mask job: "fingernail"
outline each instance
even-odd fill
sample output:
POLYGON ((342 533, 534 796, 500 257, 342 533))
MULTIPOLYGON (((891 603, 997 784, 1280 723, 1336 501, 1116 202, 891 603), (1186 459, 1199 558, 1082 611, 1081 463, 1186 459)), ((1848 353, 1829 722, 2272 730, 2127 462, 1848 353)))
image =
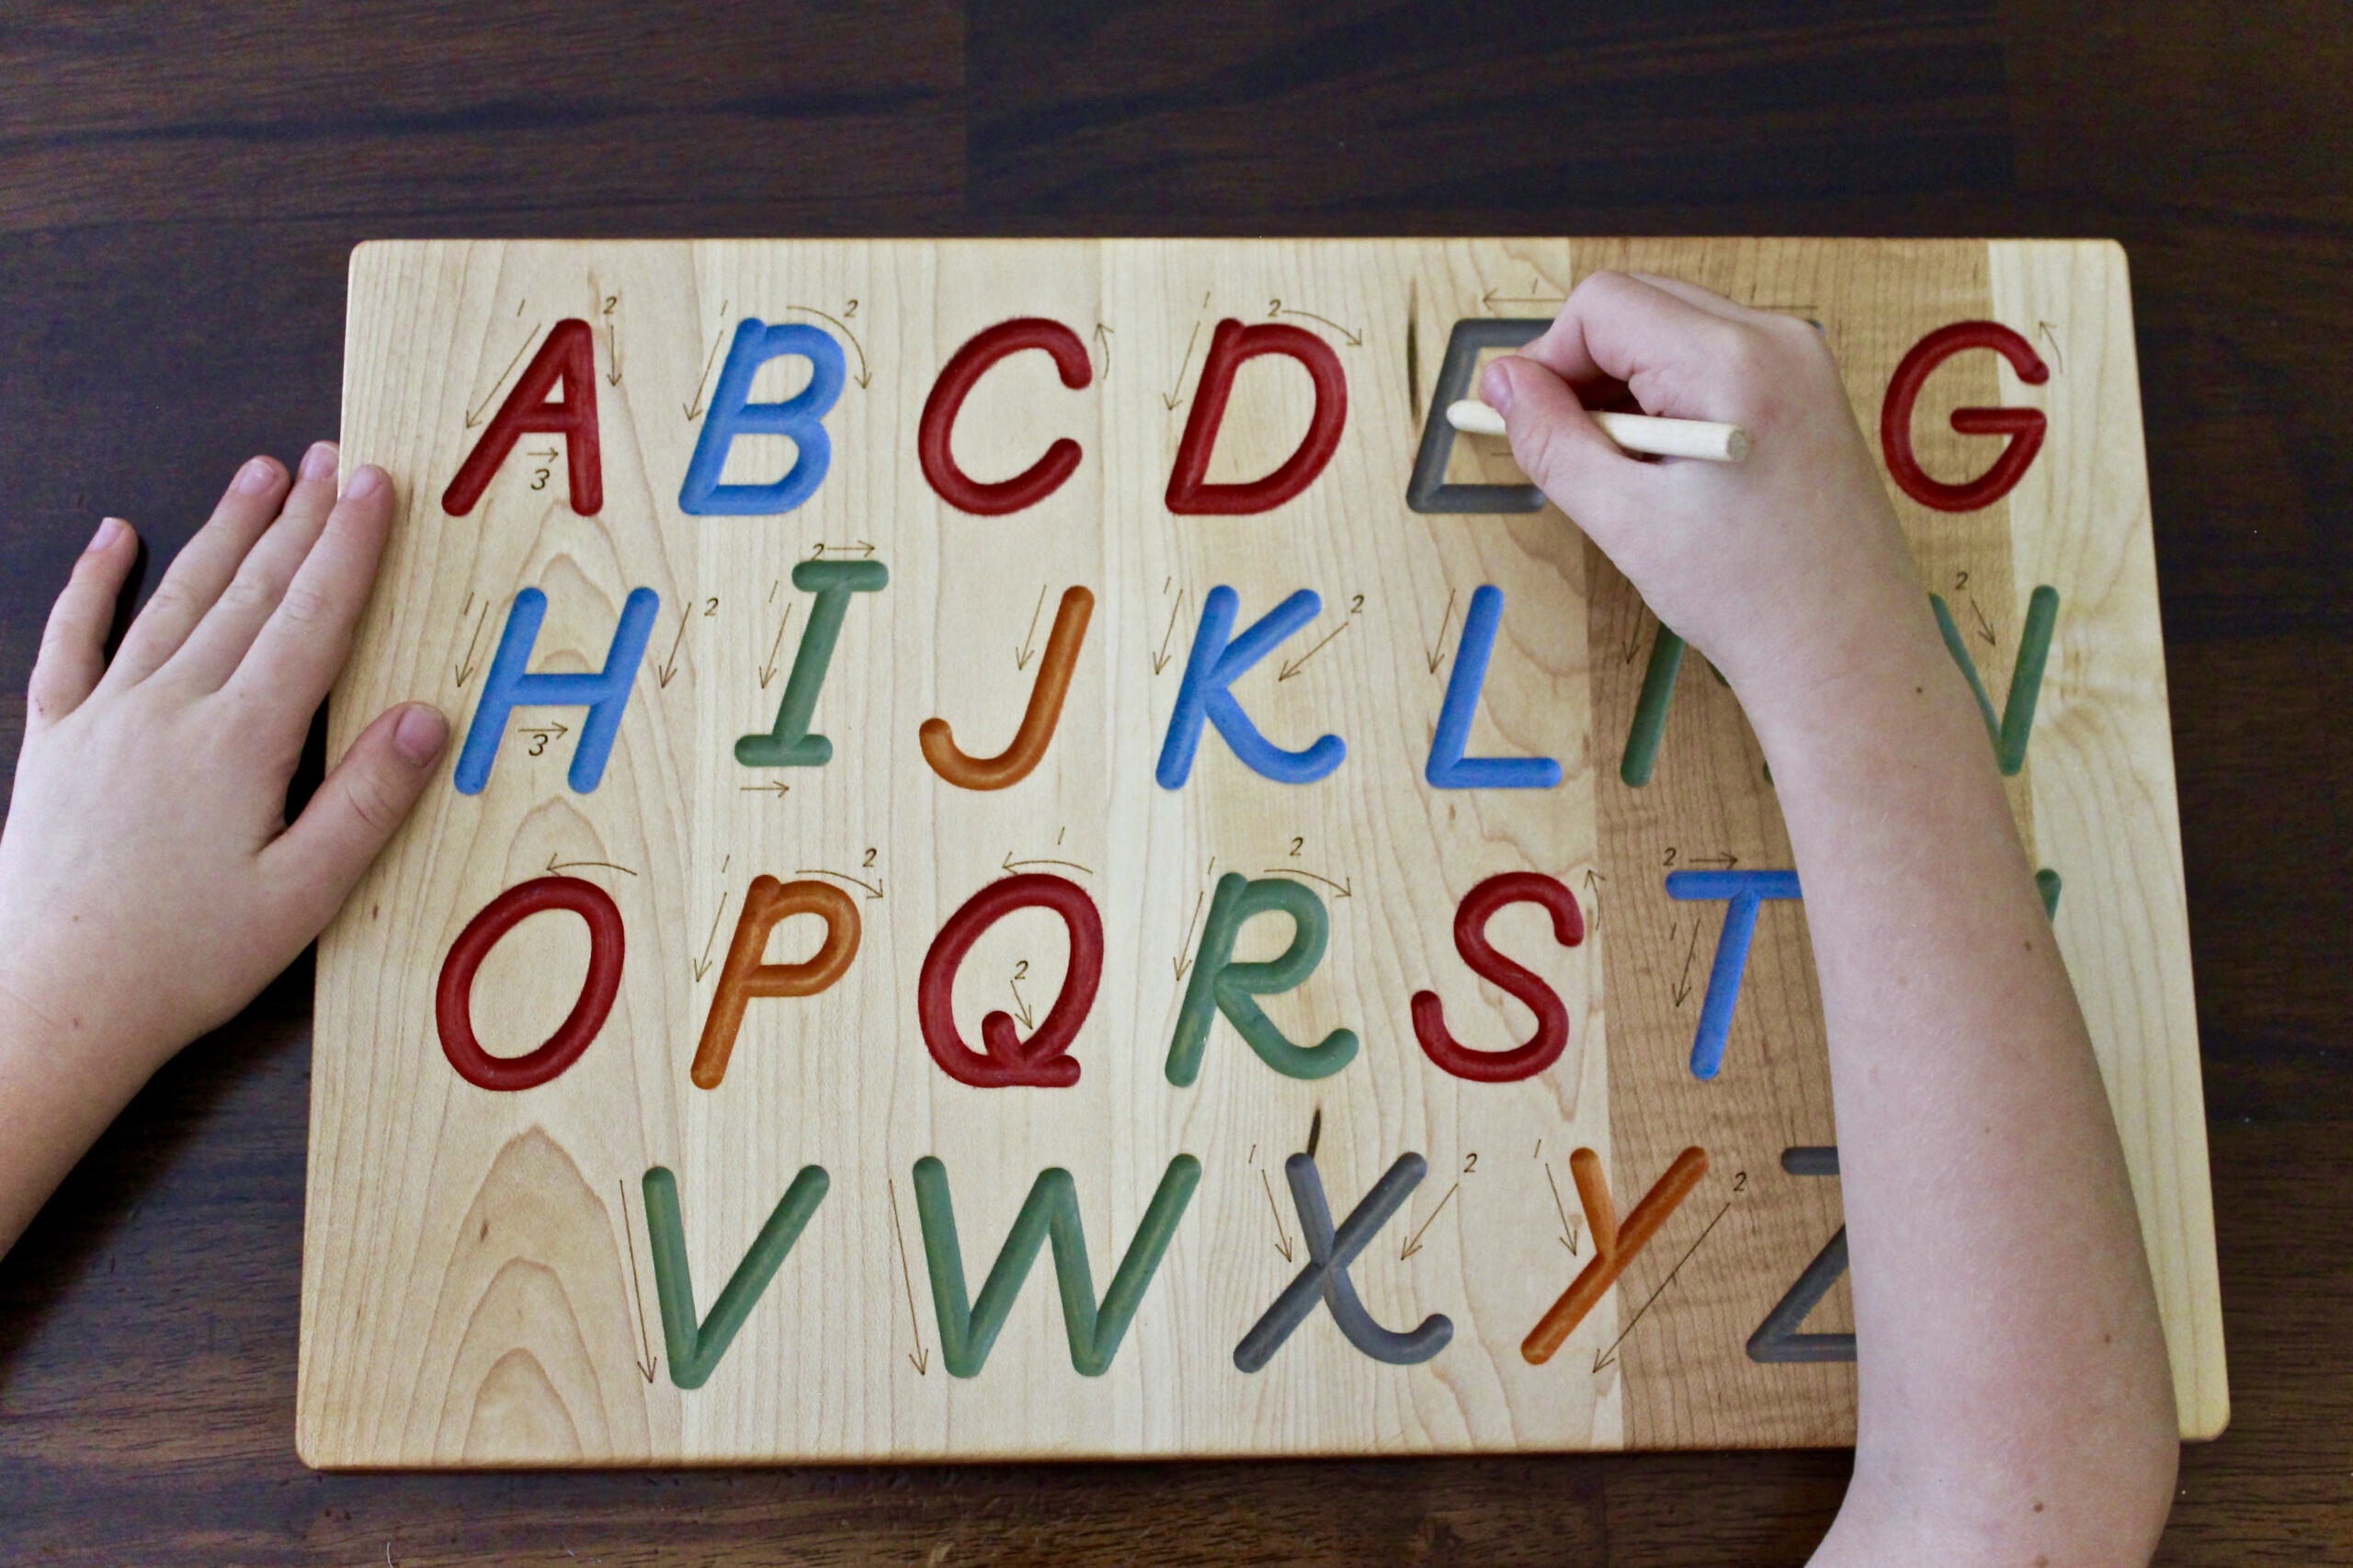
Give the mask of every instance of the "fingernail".
POLYGON ((249 494, 264 494, 274 486, 277 477, 274 466, 266 458, 255 457, 240 469, 234 486, 239 493, 249 494))
POLYGON ((375 494, 384 483, 384 474, 381 469, 371 464, 362 464, 353 474, 345 490, 347 496, 363 497, 375 494))
POLYGON ((93 551, 111 546, 130 528, 127 521, 119 517, 108 517, 101 520, 86 549, 93 551))
POLYGON ((393 736, 395 746, 406 760, 418 767, 429 765, 438 757, 447 739, 448 725, 444 716, 433 706, 424 703, 412 703, 396 722, 393 736))
POLYGON ((1488 366, 1481 377, 1481 392, 1483 400, 1499 414, 1508 415, 1513 399, 1513 388, 1508 375, 1499 361, 1488 366))
POLYGON ((313 444, 306 453, 301 465, 301 477, 307 480, 317 481, 332 478, 337 466, 338 452, 335 443, 322 441, 313 444))

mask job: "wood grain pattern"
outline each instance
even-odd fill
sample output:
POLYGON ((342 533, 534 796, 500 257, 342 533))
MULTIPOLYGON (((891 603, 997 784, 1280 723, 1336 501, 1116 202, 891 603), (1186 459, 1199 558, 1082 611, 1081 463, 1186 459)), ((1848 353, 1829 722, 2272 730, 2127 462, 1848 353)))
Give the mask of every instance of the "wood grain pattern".
MULTIPOLYGON (((1783 1147, 1835 1142, 1802 915, 1784 905, 1760 922, 1723 1080, 1698 1085, 1682 1063, 1722 906, 1668 902, 1661 851, 1786 867, 1787 843, 1737 708, 1696 659, 1684 675, 1658 777, 1637 791, 1615 777, 1648 620, 1629 589, 1555 513, 1424 517, 1402 493, 1451 321, 1558 296, 1596 267, 1650 266, 1823 321, 1868 426, 1895 359, 1931 327, 1996 312, 1983 242, 1425 242, 425 244, 365 247, 353 260, 346 460, 381 461, 402 484, 404 517, 337 704, 331 750, 388 700, 422 695, 467 715, 515 591, 547 593, 535 670, 595 670, 627 593, 650 585, 663 604, 618 745, 593 794, 565 786, 572 739, 508 734, 483 794, 438 786, 323 943, 299 1430, 304 1457, 328 1466, 955 1455, 1312 1453, 1812 1443, 1851 1433, 1852 1368, 1752 1362, 1747 1335, 1837 1224, 1835 1184, 1781 1174, 1783 1147), (931 937, 970 895, 1022 860, 1069 862, 1105 918, 1106 961, 1074 1089, 974 1089, 949 1081, 922 1052, 912 1006, 931 937), (516 1095, 480 1091, 448 1070, 432 1030, 433 983, 455 934, 494 894, 558 866, 597 881, 622 909, 631 957, 604 1036, 563 1078, 516 1095), (980 1377, 941 1370, 909 1185, 918 1155, 946 1162, 969 1278, 980 1278, 1039 1170, 1071 1169, 1100 1290, 1170 1157, 1199 1156, 1202 1185, 1108 1375, 1074 1374, 1042 1260, 980 1377), (1347 369, 1349 423, 1331 468, 1300 498, 1264 517, 1172 517, 1161 500, 1211 326, 1224 316, 1307 324, 1347 369), (741 317, 829 323, 852 353, 824 487, 784 517, 684 517, 676 503, 715 359, 741 317), (1173 1089, 1160 1071, 1202 899, 1222 871, 1322 878, 1334 933, 1323 967, 1268 1010, 1294 1039, 1358 1029, 1362 1057, 1335 1079, 1279 1078, 1219 1022, 1198 1084, 1173 1089), (1297 1226, 1279 1177, 1312 1121, 1336 1211, 1409 1150, 1432 1174, 1351 1273, 1381 1322, 1452 1317, 1457 1342, 1423 1369, 1385 1368, 1354 1351, 1320 1311, 1258 1375, 1233 1369, 1233 1344, 1296 1270, 1297 1226), (654 1293, 634 1187, 649 1165, 676 1172, 700 1311, 802 1165, 826 1168, 833 1188, 710 1383, 686 1393, 645 1373, 641 1295, 654 1293), (1532 869, 1573 886, 1594 917, 1584 947, 1562 950, 1532 906, 1506 910, 1492 930, 1569 1002, 1569 1054, 1528 1083, 1472 1085, 1441 1074, 1413 1044, 1409 995, 1434 988, 1466 1040, 1524 1039, 1528 1013, 1465 972, 1449 939, 1455 903, 1487 875, 1532 869), (1323 595, 1318 619, 1236 690, 1279 744, 1345 735, 1343 769, 1310 789, 1257 778, 1211 734, 1182 791, 1150 777, 1204 594, 1237 586, 1245 625, 1300 585, 1323 595), (715 1091, 686 1077, 743 890, 759 875, 829 875, 858 895, 862 946, 843 983, 814 998, 753 1002, 715 1091), (447 517, 437 499, 523 355, 568 316, 597 323, 605 506, 576 517, 555 459, 512 458, 470 517, 447 517), (915 419, 939 366, 983 327, 1029 314, 1091 332, 1096 384, 1074 392, 1034 353, 992 369, 955 430, 954 457, 979 482, 1006 479, 1064 433, 1087 455, 1063 490, 1014 517, 969 517, 936 497, 915 463, 915 419), (1518 1343, 1580 1265, 1560 1249, 1568 1153, 1593 1147, 1626 1207, 1690 1143, 1709 1149, 1710 1173, 1547 1366, 1529 1366, 1518 1343), (824 768, 738 768, 734 737, 767 728, 808 607, 793 562, 870 545, 890 585, 851 603, 815 713, 835 754, 824 768), (1003 792, 951 790, 921 760, 915 731, 939 716, 984 753, 1021 722, 1044 604, 1076 584, 1097 599, 1053 744, 1034 775, 1003 792), (1464 606, 1488 582, 1507 598, 1471 751, 1559 758, 1559 790, 1434 791, 1419 778, 1464 606)), ((2184 1429, 2211 1432, 2222 1380, 2201 1142, 2177 1135, 2197 1041, 2185 1009, 2110 1085, 2147 1113, 2126 1120, 2190 1391, 2184 1429)), ((476 981, 474 1027, 495 1054, 529 1049, 570 1007, 587 952, 579 922, 551 915, 518 926, 476 981)), ((1927 583, 1973 582, 1989 647, 2017 634, 2009 509, 1906 514, 1927 583)), ((984 935, 958 974, 954 1007, 968 1040, 986 1009, 1045 1007, 1063 980, 1066 938, 1036 909, 984 935)), ((1267 472, 1308 426, 1308 378, 1270 358, 1244 367, 1209 483, 1267 472)), ((2139 945, 2070 949, 2086 993, 2169 1009, 2161 967, 2186 948, 2177 873, 2139 945)), ((2135 810, 2170 816, 2165 711, 2141 699, 2085 731, 2077 767, 2136 779, 2135 810)), ((1915 426, 1931 472, 1974 472, 1978 445, 1941 430, 1951 406, 1996 401, 1989 355, 1932 380, 1915 426)), ((2062 273, 2032 301, 2098 347, 2131 338, 2120 283, 2062 273)), ((2042 501, 2044 540, 2147 514, 2138 467, 2110 465, 2052 483, 2098 491, 2101 511, 2042 501)), ((2097 680, 2162 694, 2162 649, 2134 635, 2068 646, 2097 680)), ((2087 396, 2054 436, 2103 449, 2136 405, 2087 396)), ((2073 805, 2065 842, 2087 862, 2109 836, 2105 797, 2073 805)), ((1508 457, 1466 438, 1449 477, 1508 479, 1508 457)), ((2016 782, 2023 832, 2061 817, 2031 768, 2016 782)), ((2146 573, 2113 587, 2119 615, 2154 627, 2146 573)), ((1271 958, 1284 938, 1260 920, 1236 956, 1271 958)), ((742 442, 731 480, 782 460, 742 442)), ((788 923, 772 960, 814 948, 788 923)))
MULTIPOLYGON (((227 33, 210 12, 37 6, 9 41, 11 233, 0 242, 0 664, 19 693, 50 600, 102 508, 134 518, 161 569, 198 524, 234 460, 335 429, 348 247, 384 233, 2101 233, 2130 250, 2229 1347, 2234 1419, 2221 1440, 2188 1448, 2162 1564, 2353 1559, 2353 1484, 2336 1458, 2353 1410, 2345 1034, 2353 975, 2339 955, 2353 890, 2335 869, 2353 817, 2347 514, 2353 479, 2338 434, 2353 331, 2344 277, 2348 37, 2339 6, 2309 0, 2229 13, 2181 0, 2121 12, 2060 0, 1597 12, 1545 33, 1382 6, 1120 11, 998 0, 890 17, 769 6, 714 27, 710 7, 578 0, 436 32, 410 9, 354 3, 227 33), (715 133, 759 136, 773 165, 713 164, 715 133), (817 94, 749 107, 788 74, 817 94), (585 139, 549 133, 576 119, 618 128, 585 139)), ((801 1467, 647 1474, 314 1474, 299 1464, 292 1431, 311 1015, 308 963, 159 1075, 0 1266, 0 1542, 29 1561, 482 1563, 574 1556, 602 1562, 1189 1563, 1801 1564, 1838 1507, 1850 1458, 1839 1450, 1088 1465, 801 1467)), ((0 753, 13 756, 22 699, 0 699, 0 753)))

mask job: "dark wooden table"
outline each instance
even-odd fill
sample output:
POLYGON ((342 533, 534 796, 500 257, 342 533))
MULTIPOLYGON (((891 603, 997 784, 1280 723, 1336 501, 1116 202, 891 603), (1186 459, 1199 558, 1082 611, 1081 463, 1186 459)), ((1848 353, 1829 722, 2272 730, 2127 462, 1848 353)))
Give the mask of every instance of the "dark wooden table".
MULTIPOLYGON (((2235 1420, 2222 1441, 2188 1450, 2164 1562, 2353 1562, 2353 446, 2345 412, 2353 391, 2353 10, 2338 0, 2146 0, 2115 10, 2062 0, 1863 0, 1809 7, 1712 0, 1609 6, 1179 5, 1073 0, 667 6, 567 0, 529 6, 10 6, 0 21, 0 677, 10 756, 44 610, 101 510, 137 519, 160 562, 183 541, 238 460, 335 431, 347 249, 379 235, 1669 233, 2117 236, 2131 258, 2170 670, 2235 1420)), ((1410 1461, 330 1477, 306 1471, 291 1450, 312 976, 306 964, 157 1078, 0 1267, 0 1558, 9 1562, 844 1562, 1799 1563, 1833 1516, 1849 1463, 1842 1452, 1410 1461)))

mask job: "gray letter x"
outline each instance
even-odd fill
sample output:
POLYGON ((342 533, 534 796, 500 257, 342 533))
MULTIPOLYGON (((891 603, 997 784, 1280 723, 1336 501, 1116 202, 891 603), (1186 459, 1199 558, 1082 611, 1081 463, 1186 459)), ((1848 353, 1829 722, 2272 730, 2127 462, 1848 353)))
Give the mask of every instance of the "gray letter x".
POLYGON ((1450 1341, 1453 1324, 1444 1314, 1432 1314, 1410 1333, 1394 1333, 1377 1324, 1360 1301, 1346 1270, 1424 1178, 1427 1164, 1418 1153, 1403 1153, 1335 1232, 1318 1169, 1312 1155, 1298 1153, 1286 1161, 1286 1175, 1306 1240, 1310 1261, 1236 1346, 1233 1363, 1245 1373, 1262 1369, 1290 1335, 1307 1319, 1321 1298, 1348 1341, 1369 1358, 1392 1365, 1414 1365, 1433 1358, 1450 1341))

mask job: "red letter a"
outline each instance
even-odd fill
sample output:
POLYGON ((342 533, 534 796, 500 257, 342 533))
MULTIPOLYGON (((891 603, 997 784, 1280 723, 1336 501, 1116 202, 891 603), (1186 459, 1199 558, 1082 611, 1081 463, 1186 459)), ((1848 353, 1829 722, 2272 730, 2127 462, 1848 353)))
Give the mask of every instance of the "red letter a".
POLYGON ((1337 448, 1347 415, 1347 387, 1341 365, 1328 344, 1304 329, 1280 324, 1245 324, 1228 317, 1216 325, 1166 492, 1166 506, 1172 513, 1235 515, 1266 512, 1298 495, 1317 477, 1337 448), (1245 359, 1270 353, 1289 355, 1307 369, 1314 386, 1314 410, 1307 433, 1295 451, 1271 473, 1250 483, 1212 484, 1203 482, 1236 371, 1245 359))
POLYGON ((571 506, 574 512, 586 517, 601 511, 602 495, 592 332, 586 321, 573 317, 558 323, 450 483, 441 501, 445 514, 460 517, 472 510, 497 468, 520 437, 529 434, 565 437, 571 506), (559 379, 563 384, 563 397, 551 401, 549 394, 559 379))

